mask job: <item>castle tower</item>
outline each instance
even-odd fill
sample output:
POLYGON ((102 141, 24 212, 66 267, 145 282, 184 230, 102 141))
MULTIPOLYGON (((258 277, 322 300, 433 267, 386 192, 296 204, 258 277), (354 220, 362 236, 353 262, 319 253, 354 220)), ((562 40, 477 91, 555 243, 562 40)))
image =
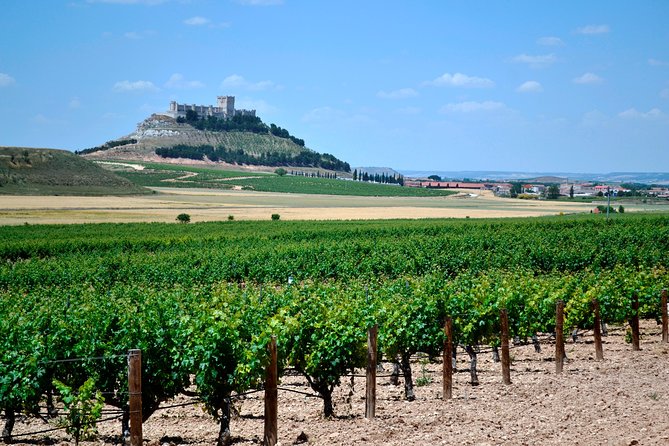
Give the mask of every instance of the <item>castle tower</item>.
POLYGON ((235 108, 234 106, 235 98, 234 96, 217 96, 217 104, 225 114, 227 118, 234 116, 234 112, 235 108))

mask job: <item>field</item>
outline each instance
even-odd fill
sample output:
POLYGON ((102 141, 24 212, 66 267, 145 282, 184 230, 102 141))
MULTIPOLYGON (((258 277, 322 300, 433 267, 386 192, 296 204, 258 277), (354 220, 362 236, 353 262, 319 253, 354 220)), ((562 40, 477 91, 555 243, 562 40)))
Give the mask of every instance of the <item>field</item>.
MULTIPOLYGON (((522 217, 579 213, 587 213, 594 208, 593 204, 502 199, 476 191, 443 197, 371 197, 268 193, 239 190, 212 190, 173 188, 154 188, 156 194, 130 197, 0 196, 0 224, 12 224, 114 222, 174 222, 177 215, 183 212, 188 213, 194 221, 224 221, 231 215, 237 220, 268 220, 272 214, 279 213, 282 220, 328 220, 422 218, 465 218, 522 217)), ((667 205, 639 204, 625 204, 627 212, 665 210, 667 205)))
MULTIPOLYGON (((567 346, 568 363, 562 376, 555 375, 554 348, 551 342, 544 342, 541 353, 536 353, 531 345, 514 348, 512 352, 511 386, 501 385, 500 363, 493 363, 490 353, 479 357, 481 385, 473 387, 469 383, 469 362, 462 350, 454 378, 453 400, 441 401, 441 362, 428 363, 424 370, 431 383, 417 388, 415 402, 404 402, 402 386, 390 385, 388 378, 378 378, 376 419, 364 419, 364 378, 355 378, 352 398, 348 379, 337 393, 334 404, 338 416, 332 419, 322 418, 320 400, 285 391, 279 391, 278 439, 281 445, 292 445, 302 432, 307 436, 309 445, 357 446, 446 445, 560 445, 564 444, 626 446, 632 445, 651 446, 669 444, 669 421, 664 414, 669 396, 669 371, 666 366, 669 347, 658 342, 657 325, 653 322, 643 324, 642 350, 634 353, 623 340, 624 327, 611 327, 609 336, 604 338, 605 361, 595 362, 592 340, 588 333, 567 346)), ((211 445, 216 442, 218 423, 205 414, 200 405, 161 410, 144 424, 144 435, 150 445, 167 444, 211 445)), ((259 444, 263 430, 263 401, 260 393, 235 402, 237 413, 232 420, 235 445, 246 446, 259 444)), ((282 387, 309 392, 308 384, 301 377, 287 376, 280 383, 282 387)), ((114 422, 100 424, 100 432, 108 445, 117 434, 118 426, 114 422)), ((34 420, 17 427, 16 433, 44 429, 44 422, 34 420)), ((53 432, 46 437, 59 444, 68 438, 63 433, 53 432)), ((192 399, 179 397, 162 406, 188 403, 192 399)), ((388 374, 393 367, 385 362, 383 374, 388 374)), ((415 367, 421 377, 421 364, 416 360, 415 367)))
POLYGON ((260 402, 255 390, 263 387, 269 337, 276 336, 281 377, 281 440, 290 444, 303 430, 313 444, 487 444, 559 444, 564 441, 591 444, 660 444, 666 440, 666 418, 653 419, 668 395, 666 375, 667 345, 659 343, 660 294, 669 281, 669 221, 666 215, 623 214, 608 222, 599 216, 582 215, 529 219, 346 221, 233 221, 190 224, 21 225, 0 227, 0 401, 8 433, 26 433, 31 441, 50 442, 65 435, 45 413, 61 405, 54 378, 76 389, 89 378, 108 404, 101 428, 104 442, 116 443, 122 416, 129 416, 127 351, 134 348, 142 349, 142 405, 148 441, 164 443, 253 443, 259 432, 260 402), (350 373, 359 374, 364 365, 367 328, 379 325, 379 353, 385 362, 386 375, 395 364, 401 372, 400 387, 380 384, 379 419, 365 422, 361 417, 360 379, 349 399, 350 373), (439 401, 439 362, 419 358, 439 358, 445 342, 443 324, 447 317, 453 319, 453 342, 459 346, 454 400, 439 401), (500 347, 500 309, 508 310, 511 334, 522 345, 513 349, 512 386, 501 386, 498 365, 490 361, 490 352, 500 347), (569 359, 563 375, 554 376, 553 350, 556 303, 564 302, 566 334, 578 328, 577 343, 566 348, 569 359), (599 303, 603 320, 612 328, 605 347, 606 362, 593 362, 589 331, 593 328, 592 299, 599 303), (625 340, 637 317, 643 318, 641 350, 632 352, 625 340), (239 418, 228 416, 239 396, 247 394, 239 418), (544 345, 542 354, 533 353, 532 339, 544 345), (292 390, 308 393, 314 400, 287 394, 292 390), (194 402, 195 410, 166 406, 194 402))
MULTIPOLYGON (((451 195, 456 192, 443 190, 399 187, 392 185, 349 181, 341 179, 292 175, 281 176, 274 174, 272 169, 247 167, 242 170, 229 170, 230 166, 211 165, 207 166, 195 165, 152 163, 143 163, 142 166, 146 168, 139 171, 135 169, 115 169, 116 173, 139 185, 158 188, 165 187, 223 189, 240 189, 264 192, 362 196, 411 197, 441 197, 451 195)), ((299 168, 297 173, 318 174, 326 174, 321 169, 305 168, 305 172, 299 168)))

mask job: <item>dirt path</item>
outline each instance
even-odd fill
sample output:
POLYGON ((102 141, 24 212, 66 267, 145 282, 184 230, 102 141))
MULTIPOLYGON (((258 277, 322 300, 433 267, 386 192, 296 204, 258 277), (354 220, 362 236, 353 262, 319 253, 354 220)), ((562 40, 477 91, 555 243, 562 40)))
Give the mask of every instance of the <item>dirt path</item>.
POLYGON ((172 183, 178 182, 180 183, 184 183, 186 179, 194 177, 198 175, 198 173, 194 172, 190 172, 182 176, 176 178, 166 179, 161 180, 161 182, 172 183))

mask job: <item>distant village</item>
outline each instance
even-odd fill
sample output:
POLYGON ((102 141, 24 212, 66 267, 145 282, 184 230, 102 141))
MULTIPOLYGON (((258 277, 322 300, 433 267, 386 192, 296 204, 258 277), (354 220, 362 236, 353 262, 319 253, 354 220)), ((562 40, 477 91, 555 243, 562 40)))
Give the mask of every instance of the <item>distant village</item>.
MULTIPOLYGON (((406 179, 403 184, 408 187, 416 187, 442 189, 485 190, 492 191, 496 196, 508 197, 516 195, 524 195, 528 198, 536 198, 545 197, 551 184, 541 183, 478 182, 458 181, 442 181, 415 179, 406 179)), ((565 182, 558 184, 560 196, 573 197, 589 197, 604 196, 619 197, 637 195, 669 199, 669 187, 651 187, 647 189, 638 189, 634 190, 623 187, 619 184, 601 184, 589 182, 582 183, 574 182, 565 182)))

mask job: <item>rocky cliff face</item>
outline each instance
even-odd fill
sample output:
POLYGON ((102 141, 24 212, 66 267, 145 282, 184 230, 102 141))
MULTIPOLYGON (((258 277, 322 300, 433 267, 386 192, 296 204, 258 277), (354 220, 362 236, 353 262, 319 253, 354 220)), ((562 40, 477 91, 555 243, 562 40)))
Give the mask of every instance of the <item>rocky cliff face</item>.
POLYGON ((128 139, 133 138, 141 142, 146 139, 159 138, 165 138, 188 134, 189 130, 194 130, 189 125, 177 123, 176 120, 168 116, 153 114, 150 117, 138 124, 137 128, 134 132, 127 136, 128 139))
POLYGON ((168 162, 176 161, 162 158, 155 154, 155 149, 159 147, 171 147, 178 144, 197 146, 201 145, 222 146, 228 149, 242 150, 246 153, 258 155, 264 152, 279 152, 296 154, 305 149, 286 139, 267 134, 258 134, 234 131, 230 132, 223 132, 201 131, 185 123, 178 123, 174 118, 158 114, 154 114, 138 124, 135 131, 116 140, 123 141, 136 140, 136 143, 120 145, 112 148, 96 151, 82 156, 92 159, 111 159, 168 162))

